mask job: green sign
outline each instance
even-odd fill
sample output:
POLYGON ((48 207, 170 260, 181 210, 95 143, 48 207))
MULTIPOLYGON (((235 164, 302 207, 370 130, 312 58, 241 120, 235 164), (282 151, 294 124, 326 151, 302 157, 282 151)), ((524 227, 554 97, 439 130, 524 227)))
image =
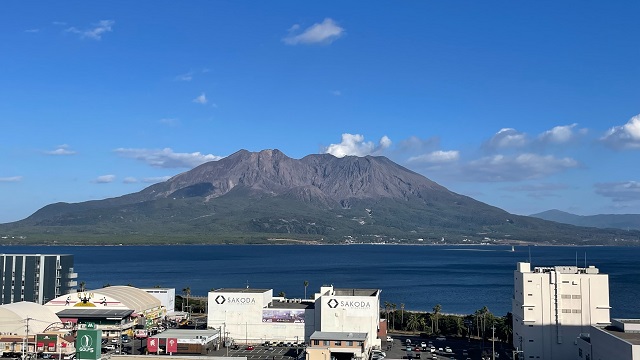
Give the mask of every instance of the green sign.
POLYGON ((76 340, 76 352, 78 360, 99 360, 101 357, 101 346, 102 330, 78 330, 76 340))
POLYGON ((57 350, 58 335, 54 334, 36 334, 36 352, 56 352, 57 350))
POLYGON ((85 325, 86 329, 95 329, 96 327, 95 328, 95 323, 91 322, 87 322, 85 325))

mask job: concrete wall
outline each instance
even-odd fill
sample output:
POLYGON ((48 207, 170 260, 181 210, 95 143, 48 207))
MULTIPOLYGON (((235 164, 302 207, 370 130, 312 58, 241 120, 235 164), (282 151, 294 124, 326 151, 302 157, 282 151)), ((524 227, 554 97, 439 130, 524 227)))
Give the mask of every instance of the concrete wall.
POLYGON ((319 320, 316 330, 326 332, 358 332, 367 333, 367 343, 375 346, 381 343, 377 338, 379 321, 379 296, 345 296, 323 295, 316 299, 316 315, 319 320))

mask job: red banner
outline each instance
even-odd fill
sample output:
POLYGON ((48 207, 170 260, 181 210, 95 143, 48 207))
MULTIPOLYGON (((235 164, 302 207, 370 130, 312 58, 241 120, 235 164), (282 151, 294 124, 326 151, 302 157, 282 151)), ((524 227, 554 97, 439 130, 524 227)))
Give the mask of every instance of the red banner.
POLYGON ((158 351, 158 339, 156 338, 147 338, 147 348, 148 352, 153 353, 154 353, 158 351))
POLYGON ((167 338, 166 341, 166 352, 169 353, 177 353, 177 338, 167 338))

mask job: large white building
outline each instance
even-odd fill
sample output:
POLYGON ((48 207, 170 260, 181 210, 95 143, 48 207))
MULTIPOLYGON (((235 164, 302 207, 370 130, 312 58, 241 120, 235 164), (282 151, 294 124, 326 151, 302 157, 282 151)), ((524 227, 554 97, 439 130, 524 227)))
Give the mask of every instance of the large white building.
POLYGON ((380 319, 380 289, 335 289, 331 286, 323 286, 313 300, 274 298, 272 289, 220 289, 208 293, 208 327, 220 329, 225 339, 229 338, 238 343, 261 343, 267 341, 308 342, 314 332, 347 333, 366 333, 366 343, 372 345, 380 345, 380 341, 377 337, 380 319))
POLYGON ((563 360, 575 358, 577 351, 576 340, 581 334, 589 332, 591 325, 607 325, 610 321, 610 316, 608 275, 599 273, 598 269, 592 266, 582 268, 575 266, 538 267, 531 269, 531 263, 521 262, 514 273, 514 294, 512 302, 513 326, 513 345, 521 351, 519 359, 563 360))

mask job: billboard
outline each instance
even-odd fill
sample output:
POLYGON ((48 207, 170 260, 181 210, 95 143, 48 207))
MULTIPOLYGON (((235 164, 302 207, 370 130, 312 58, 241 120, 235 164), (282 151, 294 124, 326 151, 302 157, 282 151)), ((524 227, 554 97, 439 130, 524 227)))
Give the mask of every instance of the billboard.
POLYGON ((57 348, 58 336, 55 334, 36 334, 36 352, 56 352, 57 348))
POLYGON ((262 313, 262 323, 305 323, 305 309, 264 309, 262 313))
POLYGON ((82 360, 97 360, 101 358, 101 346, 102 330, 78 330, 77 333, 76 341, 77 359, 82 360))

